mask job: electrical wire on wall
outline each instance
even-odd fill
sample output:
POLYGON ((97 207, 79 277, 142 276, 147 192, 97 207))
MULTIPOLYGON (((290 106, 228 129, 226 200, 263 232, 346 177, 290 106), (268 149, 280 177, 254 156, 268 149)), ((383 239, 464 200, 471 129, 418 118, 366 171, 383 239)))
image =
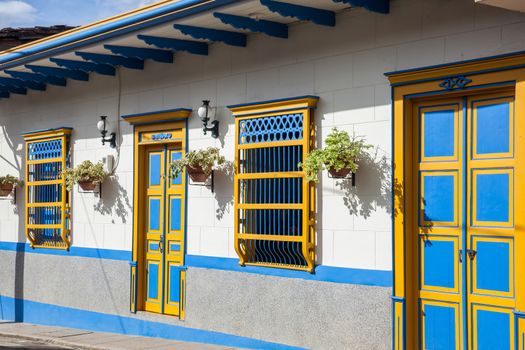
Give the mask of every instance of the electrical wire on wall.
POLYGON ((120 67, 116 67, 117 82, 118 86, 117 89, 118 93, 117 98, 117 119, 116 142, 116 151, 117 153, 115 161, 110 173, 114 175, 118 167, 120 161, 121 141, 122 140, 121 135, 120 119, 121 109, 122 87, 122 83, 120 67))

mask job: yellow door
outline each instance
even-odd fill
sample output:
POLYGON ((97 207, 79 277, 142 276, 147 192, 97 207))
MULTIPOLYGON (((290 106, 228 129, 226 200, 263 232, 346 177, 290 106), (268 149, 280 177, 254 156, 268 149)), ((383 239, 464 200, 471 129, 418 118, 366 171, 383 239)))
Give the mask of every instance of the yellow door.
MULTIPOLYGON (((184 231, 184 188, 185 190, 184 178, 181 173, 177 178, 171 177, 167 177, 166 190, 166 202, 165 206, 167 214, 167 220, 165 220, 165 252, 164 256, 165 276, 164 305, 164 313, 184 317, 185 268, 183 267, 184 261, 185 242, 184 231)), ((170 162, 182 158, 182 150, 172 147, 166 147, 166 154, 167 158, 170 162)))
POLYGON ((418 194, 417 275, 413 284, 417 289, 415 294, 417 307, 418 341, 420 349, 514 349, 514 231, 513 224, 514 118, 513 95, 502 93, 423 101, 414 105, 415 134, 418 138, 418 146, 414 152, 415 176, 414 192, 418 194))
POLYGON ((145 151, 147 170, 145 216, 145 230, 146 234, 145 251, 145 310, 158 313, 164 313, 183 317, 183 310, 185 270, 183 266, 184 260, 184 191, 185 185, 183 175, 173 178, 169 176, 169 163, 182 156, 182 150, 174 145, 156 145, 147 147, 145 151))

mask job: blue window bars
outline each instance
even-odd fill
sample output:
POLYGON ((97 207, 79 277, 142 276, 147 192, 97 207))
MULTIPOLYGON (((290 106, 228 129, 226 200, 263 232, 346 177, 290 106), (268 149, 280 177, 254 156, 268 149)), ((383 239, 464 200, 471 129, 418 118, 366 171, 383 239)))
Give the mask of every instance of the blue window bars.
POLYGON ((61 176, 62 170, 68 166, 69 159, 68 155, 70 129, 61 128, 24 134, 26 143, 26 235, 32 248, 41 247, 63 249, 69 249, 70 243, 69 196, 65 186, 65 179, 61 176))

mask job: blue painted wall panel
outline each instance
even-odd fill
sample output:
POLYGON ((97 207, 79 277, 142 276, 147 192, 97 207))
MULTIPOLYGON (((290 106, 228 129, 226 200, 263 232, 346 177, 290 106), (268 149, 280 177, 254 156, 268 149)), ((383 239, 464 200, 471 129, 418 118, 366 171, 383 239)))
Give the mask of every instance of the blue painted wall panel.
POLYGON ((27 300, 15 299, 0 295, 0 320, 19 320, 30 323, 84 329, 93 331, 156 337, 191 342, 201 342, 236 348, 279 350, 301 350, 301 348, 224 333, 204 330, 157 322, 147 321, 134 318, 77 309, 27 300))
POLYGON ((149 201, 149 230, 152 231, 156 231, 160 230, 160 199, 156 198, 150 198, 149 201))
POLYGON ((149 173, 149 185, 152 186, 156 186, 160 185, 160 181, 161 161, 161 155, 159 154, 150 154, 149 173))
POLYGON ((181 228, 181 198, 176 197, 178 198, 171 198, 170 201, 170 230, 173 231, 179 231, 181 228))
POLYGON ((158 263, 154 263, 148 262, 148 284, 147 288, 148 294, 148 299, 158 299, 158 289, 159 271, 159 267, 158 263))
POLYGON ((450 222, 454 221, 454 191, 455 193, 454 178, 452 175, 442 175, 440 176, 428 175, 423 176, 424 186, 423 200, 424 206, 424 221, 450 222))
POLYGON ((455 310, 451 307, 432 305, 425 305, 424 310, 424 349, 429 350, 456 350, 456 338, 455 340, 456 323, 455 310))
POLYGON ((507 313, 503 313, 485 310, 477 310, 476 320, 477 332, 477 338, 478 350, 507 350, 511 349, 510 344, 510 315, 507 313))
POLYGON ((510 132, 510 122, 509 117, 510 109, 509 102, 501 103, 480 106, 477 107, 477 116, 476 120, 477 128, 476 142, 477 154, 506 153, 510 151, 510 142, 509 138, 510 132))
POLYGON ((454 147, 455 143, 454 134, 455 129, 454 116, 454 110, 444 110, 440 111, 425 112, 423 115, 424 121, 424 129, 423 133, 424 139, 423 157, 427 157, 450 156, 454 156, 454 147))
POLYGON ((476 247, 477 254, 475 259, 476 267, 476 288, 505 292, 510 292, 510 270, 509 261, 510 247, 508 242, 500 242, 478 241, 476 247))
POLYGON ((426 240, 424 243, 424 282, 426 286, 436 286, 448 288, 454 288, 454 277, 455 267, 454 265, 456 253, 453 241, 448 241, 426 240))
POLYGON ((169 275, 169 298, 170 302, 173 302, 178 303, 180 300, 180 269, 175 266, 170 266, 169 275))
POLYGON ((476 174, 476 221, 499 222, 509 222, 509 174, 476 174))

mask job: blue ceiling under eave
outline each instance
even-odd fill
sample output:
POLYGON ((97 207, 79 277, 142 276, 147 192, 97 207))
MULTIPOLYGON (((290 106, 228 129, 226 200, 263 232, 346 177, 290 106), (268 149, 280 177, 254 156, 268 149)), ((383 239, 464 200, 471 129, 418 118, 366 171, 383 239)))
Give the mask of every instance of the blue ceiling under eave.
MULTIPOLYGON (((216 0, 211 2, 204 0, 183 0, 136 14, 91 28, 72 33, 32 46, 0 56, 0 70, 11 77, 0 77, 0 98, 9 98, 11 94, 26 94, 28 89, 40 91, 46 91, 46 84, 65 87, 68 79, 83 81, 88 81, 90 73, 113 76, 117 67, 140 70, 144 69, 144 60, 150 60, 163 63, 174 63, 174 53, 182 51, 198 55, 208 55, 208 43, 218 42, 239 47, 247 47, 247 34, 235 30, 258 33, 282 39, 288 39, 288 24, 243 16, 234 13, 235 5, 249 0, 216 0), (177 20, 198 13, 209 13, 220 23, 232 28, 232 30, 195 26, 187 21, 181 25, 177 20), (173 30, 196 40, 190 40, 141 34, 140 32, 169 22, 173 22, 173 30), (146 47, 139 47, 103 44, 109 39, 113 39, 135 32, 137 38, 146 47), (107 54, 89 52, 81 49, 85 46, 101 43, 107 54), (38 65, 33 62, 46 58, 57 66, 38 65), (74 53, 79 59, 66 59, 56 57, 66 53, 74 53), (29 71, 12 70, 16 67, 23 67, 29 71)), ((282 17, 308 21, 317 25, 332 27, 336 26, 336 13, 329 10, 274 0, 257 0, 260 6, 282 17)), ((361 7, 369 11, 384 14, 389 13, 389 0, 325 0, 355 7, 361 7)))

